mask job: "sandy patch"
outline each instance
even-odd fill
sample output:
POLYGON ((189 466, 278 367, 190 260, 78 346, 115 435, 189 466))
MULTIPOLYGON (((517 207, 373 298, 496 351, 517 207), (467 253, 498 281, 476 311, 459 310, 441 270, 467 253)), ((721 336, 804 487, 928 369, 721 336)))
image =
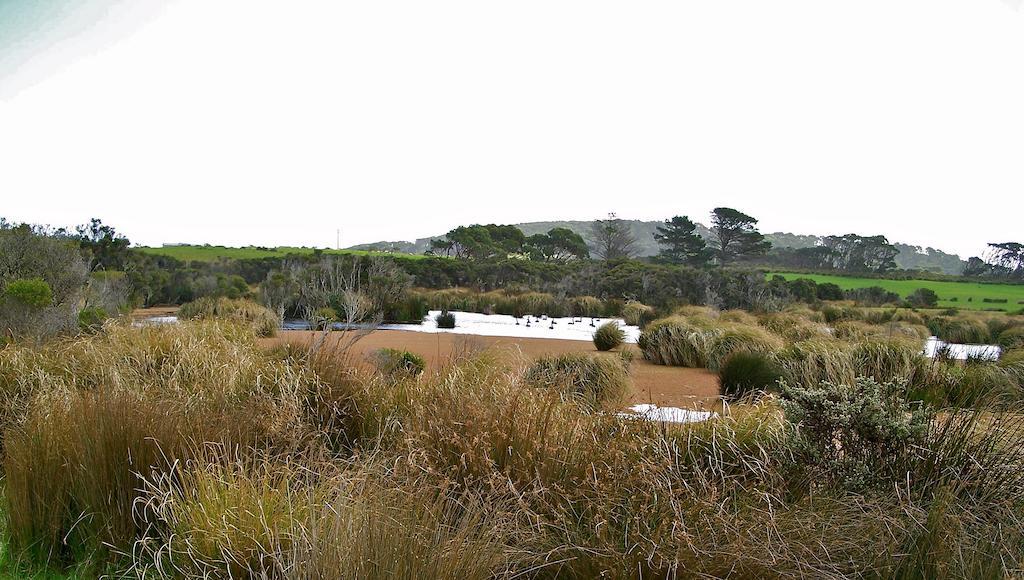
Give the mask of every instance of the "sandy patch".
MULTIPOLYGON (((374 350, 385 347, 404 349, 424 357, 430 369, 435 369, 455 352, 491 348, 519 353, 526 357, 533 358, 546 354, 558 354, 574 352, 597 352, 592 343, 576 340, 569 340, 439 334, 393 330, 377 330, 356 344, 353 355, 362 360, 374 350)), ((632 368, 633 387, 625 406, 647 403, 663 407, 677 407, 691 409, 720 409, 717 375, 707 370, 655 365, 643 360, 636 346, 626 345, 636 353, 632 368)), ((308 340, 314 334, 307 331, 284 331, 276 338, 263 340, 268 345, 280 340, 308 340)), ((603 356, 618 356, 618 353, 597 353, 603 356)))

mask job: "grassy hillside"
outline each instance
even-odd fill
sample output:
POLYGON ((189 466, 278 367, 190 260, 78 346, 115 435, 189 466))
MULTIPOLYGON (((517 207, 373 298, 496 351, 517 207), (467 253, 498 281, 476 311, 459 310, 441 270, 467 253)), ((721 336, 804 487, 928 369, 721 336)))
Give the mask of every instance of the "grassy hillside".
MULTIPOLYGON (((316 248, 296 247, 284 247, 270 248, 249 246, 236 248, 232 247, 201 245, 184 245, 180 246, 150 247, 139 247, 138 250, 149 254, 167 256, 186 261, 212 262, 223 258, 239 260, 284 257, 290 254, 311 254, 315 252, 316 248)), ((357 250, 336 250, 326 249, 321 251, 325 254, 370 255, 386 253, 357 250)), ((416 259, 423 258, 419 255, 401 254, 405 257, 416 259)))
POLYGON ((941 307, 952 307, 977 310, 995 309, 1015 312, 1024 308, 1024 285, 918 280, 892 280, 824 275, 772 272, 768 276, 780 275, 788 279, 807 278, 819 283, 834 283, 844 290, 851 289, 878 286, 905 297, 919 288, 930 288, 939 295, 941 307), (996 303, 991 300, 1005 300, 1005 303, 996 303))

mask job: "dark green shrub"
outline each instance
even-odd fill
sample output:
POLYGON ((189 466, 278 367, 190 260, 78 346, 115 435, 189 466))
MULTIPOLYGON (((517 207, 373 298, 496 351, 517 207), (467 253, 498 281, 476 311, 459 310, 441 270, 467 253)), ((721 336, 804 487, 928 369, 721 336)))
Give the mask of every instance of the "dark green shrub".
POLYGON ((596 347, 600 351, 609 351, 623 344, 625 337, 625 333, 619 326, 617 322, 612 321, 601 325, 594 334, 593 341, 596 347))
POLYGON ((900 296, 893 292, 888 291, 881 287, 877 286, 844 290, 844 298, 855 301, 858 305, 871 306, 880 306, 886 304, 892 304, 900 302, 900 296))
POLYGON ((389 376, 415 376, 420 374, 425 370, 426 366, 424 358, 410 351, 388 348, 382 348, 373 352, 371 356, 373 362, 378 371, 389 376))
POLYGON ((629 376, 627 364, 622 357, 616 356, 589 355, 584 353, 569 353, 538 358, 527 370, 526 379, 530 384, 542 388, 555 389, 581 399, 593 407, 615 407, 622 401, 629 389, 629 376))
POLYGON ((310 318, 309 322, 313 330, 325 330, 331 328, 334 323, 338 321, 338 315, 336 310, 330 307, 322 307, 315 310, 309 318, 310 318))
POLYGON ((4 298, 34 309, 40 309, 50 306, 53 302, 53 293, 48 283, 40 278, 33 278, 31 279, 20 279, 10 282, 6 287, 3 294, 4 298))
POLYGON ((389 306, 384 313, 383 318, 384 322, 393 323, 421 323, 428 313, 429 309, 427 301, 423 296, 410 293, 396 303, 389 306))
POLYGON ((438 329, 454 329, 456 326, 456 319, 454 314, 446 310, 443 310, 434 318, 438 329))
POLYGON ((843 293, 841 288, 837 285, 833 283, 822 283, 817 285, 816 292, 817 298, 820 300, 843 300, 843 293))
POLYGON ((719 375, 720 393, 731 399, 739 399, 747 395, 758 391, 775 389, 779 380, 783 377, 781 370, 768 354, 741 351, 730 354, 719 368, 719 375))
POLYGON ((939 298, 937 294, 932 290, 928 288, 919 288, 907 296, 907 300, 912 306, 922 308, 933 308, 938 304, 939 298))

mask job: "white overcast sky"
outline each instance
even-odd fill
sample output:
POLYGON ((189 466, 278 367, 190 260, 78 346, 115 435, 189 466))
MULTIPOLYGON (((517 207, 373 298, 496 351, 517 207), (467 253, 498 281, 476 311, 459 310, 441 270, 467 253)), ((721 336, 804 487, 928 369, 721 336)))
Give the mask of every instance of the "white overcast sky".
POLYGON ((760 218, 763 231, 883 234, 891 239, 976 256, 987 242, 1024 239, 1024 14, 1017 0, 882 0, 456 1, 89 0, 72 9, 12 20, 18 0, 0 0, 0 90, 0 216, 64 226, 99 216, 141 245, 169 242, 333 246, 340 227, 343 245, 427 236, 461 224, 597 218, 613 210, 625 218, 660 219, 682 213, 704 223, 712 207, 728 205, 760 218))

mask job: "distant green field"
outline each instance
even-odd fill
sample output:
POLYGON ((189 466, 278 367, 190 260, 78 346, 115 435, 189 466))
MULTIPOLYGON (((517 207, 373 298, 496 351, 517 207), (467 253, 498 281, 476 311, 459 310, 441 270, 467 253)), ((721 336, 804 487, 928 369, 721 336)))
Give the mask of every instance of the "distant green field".
POLYGON ((920 280, 892 280, 795 273, 774 272, 767 274, 769 278, 778 274, 789 280, 801 278, 811 279, 817 283, 834 283, 844 290, 877 286, 905 297, 920 288, 930 288, 941 298, 938 306, 977 310, 996 309, 1016 312, 1024 308, 1024 285, 1006 284, 984 284, 978 283, 920 280), (986 298, 993 300, 1006 299, 1006 303, 984 302, 986 298))
MULTIPOLYGON (((135 248, 147 254, 167 256, 184 261, 213 262, 223 258, 239 260, 282 257, 292 254, 312 254, 316 249, 303 247, 279 247, 275 248, 245 247, 233 247, 198 245, 184 245, 180 246, 150 247, 135 248)), ((322 253, 333 255, 391 255, 414 259, 419 259, 425 256, 410 254, 390 254, 383 252, 375 252, 352 250, 336 250, 324 249, 322 253)))

